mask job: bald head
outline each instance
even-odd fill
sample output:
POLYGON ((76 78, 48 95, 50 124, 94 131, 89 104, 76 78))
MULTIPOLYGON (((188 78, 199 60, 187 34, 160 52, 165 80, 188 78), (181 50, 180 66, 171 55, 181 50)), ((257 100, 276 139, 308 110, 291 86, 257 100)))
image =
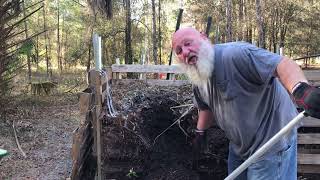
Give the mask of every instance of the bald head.
POLYGON ((204 38, 201 36, 203 36, 200 32, 193 28, 189 27, 187 28, 183 28, 178 30, 173 34, 172 41, 172 45, 174 48, 177 43, 178 42, 182 39, 186 38, 186 37, 198 39, 204 38))
POLYGON ((206 36, 195 29, 190 27, 188 28, 184 28, 180 29, 173 34, 172 39, 172 45, 173 49, 177 56, 180 61, 190 65, 196 64, 198 53, 202 42, 204 41, 208 41, 208 39, 206 36))

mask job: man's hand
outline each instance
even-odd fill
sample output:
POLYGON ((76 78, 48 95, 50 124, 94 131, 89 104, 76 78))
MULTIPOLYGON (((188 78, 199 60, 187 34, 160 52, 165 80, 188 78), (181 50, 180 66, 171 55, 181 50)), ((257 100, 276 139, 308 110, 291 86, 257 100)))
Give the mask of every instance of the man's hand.
POLYGON ((196 128, 195 132, 195 136, 192 141, 193 158, 193 168, 196 169, 198 168, 198 162, 200 155, 201 150, 204 149, 206 142, 206 132, 203 130, 197 130, 196 128))
POLYGON ((305 110, 306 114, 312 117, 314 117, 320 119, 320 89, 314 86, 312 86, 304 82, 300 82, 300 84, 296 85, 293 90, 293 95, 298 108, 305 110))

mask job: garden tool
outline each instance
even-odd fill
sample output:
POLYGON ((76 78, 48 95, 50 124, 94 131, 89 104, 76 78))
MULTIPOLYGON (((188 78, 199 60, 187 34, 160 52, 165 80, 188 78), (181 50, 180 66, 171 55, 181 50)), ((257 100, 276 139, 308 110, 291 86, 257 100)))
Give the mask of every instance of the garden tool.
POLYGON ((236 169, 223 180, 233 180, 245 170, 253 163, 254 163, 275 144, 284 136, 291 130, 303 119, 305 111, 304 111, 299 114, 291 121, 276 134, 261 147, 251 156, 236 169))
POLYGON ((0 160, 7 155, 8 155, 8 151, 3 149, 0 149, 0 160))

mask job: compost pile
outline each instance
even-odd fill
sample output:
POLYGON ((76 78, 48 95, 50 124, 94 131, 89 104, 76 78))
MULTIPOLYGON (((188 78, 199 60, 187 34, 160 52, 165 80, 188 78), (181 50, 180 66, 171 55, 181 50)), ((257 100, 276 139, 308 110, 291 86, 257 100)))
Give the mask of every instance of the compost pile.
POLYGON ((103 123, 102 134, 102 166, 104 179, 122 179, 169 180, 186 180, 223 179, 227 174, 227 164, 228 142, 222 130, 217 127, 213 127, 208 130, 207 146, 203 150, 198 158, 195 158, 192 149, 191 142, 193 134, 191 129, 194 129, 197 117, 197 110, 191 106, 192 102, 192 91, 190 85, 177 87, 152 87, 140 82, 127 85, 120 84, 112 86, 112 94, 113 104, 118 113, 117 117, 106 116, 103 123))

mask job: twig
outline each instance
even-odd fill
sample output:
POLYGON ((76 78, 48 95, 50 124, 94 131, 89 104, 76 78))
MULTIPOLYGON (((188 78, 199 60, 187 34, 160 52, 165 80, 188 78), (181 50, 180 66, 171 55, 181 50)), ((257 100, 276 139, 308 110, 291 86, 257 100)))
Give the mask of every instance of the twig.
POLYGON ((148 149, 150 149, 151 146, 149 142, 142 136, 138 134, 134 131, 125 126, 121 126, 123 127, 129 131, 130 132, 136 135, 147 148, 148 149))
POLYGON ((12 125, 14 133, 16 143, 18 147, 18 148, 22 154, 25 159, 27 157, 25 153, 22 149, 18 140, 18 139, 15 127, 14 122, 15 122, 13 119, 13 124, 12 125))
POLYGON ((157 139, 169 129, 174 125, 177 123, 179 123, 179 127, 185 135, 189 137, 189 136, 180 125, 180 120, 190 112, 193 108, 193 106, 192 106, 186 111, 173 123, 162 132, 157 136, 156 137, 154 140, 153 145, 155 144, 157 139))
POLYGON ((84 7, 86 6, 74 0, 71 0, 74 2, 79 5, 83 7, 84 7))
POLYGON ((186 104, 182 105, 170 107, 170 109, 174 109, 184 107, 193 106, 193 104, 186 104))
POLYGON ((35 3, 25 8, 26 10, 32 8, 32 7, 37 5, 43 2, 45 0, 41 0, 41 1, 35 3))

